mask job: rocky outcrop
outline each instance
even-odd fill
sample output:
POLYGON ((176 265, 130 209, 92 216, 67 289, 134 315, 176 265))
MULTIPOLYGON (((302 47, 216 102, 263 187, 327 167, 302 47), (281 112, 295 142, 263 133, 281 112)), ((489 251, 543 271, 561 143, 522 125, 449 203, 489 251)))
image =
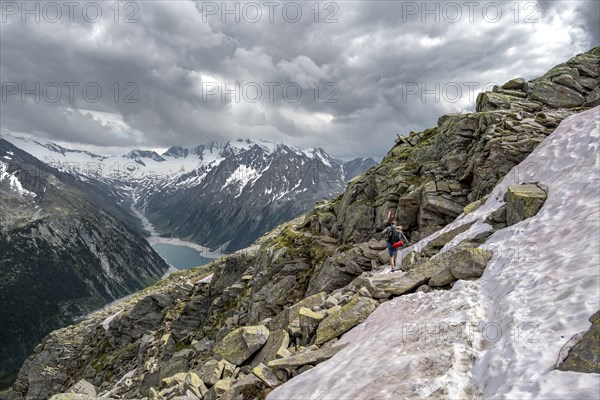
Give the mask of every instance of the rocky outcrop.
POLYGON ((473 243, 466 243, 430 258, 423 258, 417 262, 406 272, 398 272, 387 274, 365 275, 358 278, 353 281, 349 288, 366 288, 371 296, 378 299, 385 299, 411 292, 420 286, 426 284, 434 287, 447 285, 459 279, 475 279, 481 277, 488 262, 492 257, 493 253, 488 250, 473 247, 473 243))
POLYGON ((506 206, 506 220, 508 225, 512 225, 519 222, 536 215, 543 205, 547 197, 547 192, 538 186, 533 184, 522 184, 524 185, 510 186, 505 196, 506 206))
POLYGON ((306 223, 312 232, 330 235, 345 243, 359 243, 368 241, 383 224, 389 212, 410 234, 410 240, 416 241, 440 229, 464 211, 464 207, 484 197, 509 170, 521 161, 567 116, 596 104, 600 82, 600 49, 596 48, 554 68, 544 76, 529 82, 522 79, 515 79, 478 96, 476 113, 447 115, 440 118, 436 127, 398 139, 397 143, 379 165, 353 180, 346 191, 327 206, 321 206, 308 213, 306 223))
POLYGON ((600 373, 600 310, 593 315, 588 319, 592 324, 590 328, 587 332, 579 334, 574 340, 575 344, 571 344, 567 357, 559 363, 558 368, 563 371, 572 371, 588 373, 600 373))

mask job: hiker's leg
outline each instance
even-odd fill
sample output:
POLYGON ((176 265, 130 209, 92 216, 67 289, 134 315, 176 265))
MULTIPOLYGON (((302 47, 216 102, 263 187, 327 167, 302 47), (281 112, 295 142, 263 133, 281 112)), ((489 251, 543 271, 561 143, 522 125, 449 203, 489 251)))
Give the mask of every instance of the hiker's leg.
POLYGON ((387 244, 388 248, 388 252, 390 259, 390 264, 392 271, 394 267, 394 263, 395 257, 394 259, 395 251, 394 246, 389 243, 387 244))

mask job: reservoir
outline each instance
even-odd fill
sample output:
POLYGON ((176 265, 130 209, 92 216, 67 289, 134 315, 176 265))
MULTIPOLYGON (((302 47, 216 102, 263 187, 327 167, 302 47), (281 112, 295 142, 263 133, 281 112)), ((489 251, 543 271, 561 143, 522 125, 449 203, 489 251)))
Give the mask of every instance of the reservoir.
POLYGON ((166 243, 156 243, 152 245, 153 249, 172 266, 180 270, 189 269, 198 266, 208 264, 215 259, 207 257, 199 251, 191 247, 166 243))

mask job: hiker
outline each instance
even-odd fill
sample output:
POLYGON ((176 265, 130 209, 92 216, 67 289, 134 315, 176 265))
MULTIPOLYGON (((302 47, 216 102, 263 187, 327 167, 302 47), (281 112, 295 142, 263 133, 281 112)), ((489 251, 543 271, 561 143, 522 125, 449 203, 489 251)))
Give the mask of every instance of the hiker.
MULTIPOLYGON (((401 225, 397 225, 396 229, 397 229, 399 237, 400 237, 401 245, 399 246, 395 246, 397 251, 396 256, 394 261, 396 265, 400 265, 402 261, 404 248, 405 248, 409 246, 409 241, 408 239, 403 232, 403 226, 401 225), (399 249, 399 247, 403 247, 403 249, 399 249), (400 251, 398 254, 398 250, 400 251), (400 257, 397 256, 400 255, 400 257)), ((395 269, 393 266, 392 271, 393 273, 395 269)))
POLYGON ((382 233, 386 239, 388 249, 388 253, 390 257, 390 265, 393 272, 393 268, 394 269, 397 251, 397 248, 394 247, 394 243, 398 242, 400 239, 400 235, 398 234, 397 223, 396 221, 392 221, 390 225, 385 228, 381 233, 382 233))
POLYGON ((391 224, 382 231, 382 234, 385 235, 388 249, 388 253, 390 257, 390 261, 391 271, 393 272, 395 268, 398 247, 408 245, 408 240, 402 231, 403 226, 397 226, 397 221, 392 221, 391 224), (403 243, 399 246, 393 246, 399 242, 403 243))

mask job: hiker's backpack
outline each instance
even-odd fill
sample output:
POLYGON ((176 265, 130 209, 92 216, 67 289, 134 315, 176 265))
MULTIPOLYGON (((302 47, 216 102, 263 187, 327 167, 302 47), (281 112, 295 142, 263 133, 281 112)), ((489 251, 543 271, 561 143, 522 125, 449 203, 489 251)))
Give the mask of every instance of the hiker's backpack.
POLYGON ((388 235, 388 239, 387 241, 392 244, 396 243, 400 241, 400 236, 397 230, 394 226, 390 226, 390 232, 388 235))

